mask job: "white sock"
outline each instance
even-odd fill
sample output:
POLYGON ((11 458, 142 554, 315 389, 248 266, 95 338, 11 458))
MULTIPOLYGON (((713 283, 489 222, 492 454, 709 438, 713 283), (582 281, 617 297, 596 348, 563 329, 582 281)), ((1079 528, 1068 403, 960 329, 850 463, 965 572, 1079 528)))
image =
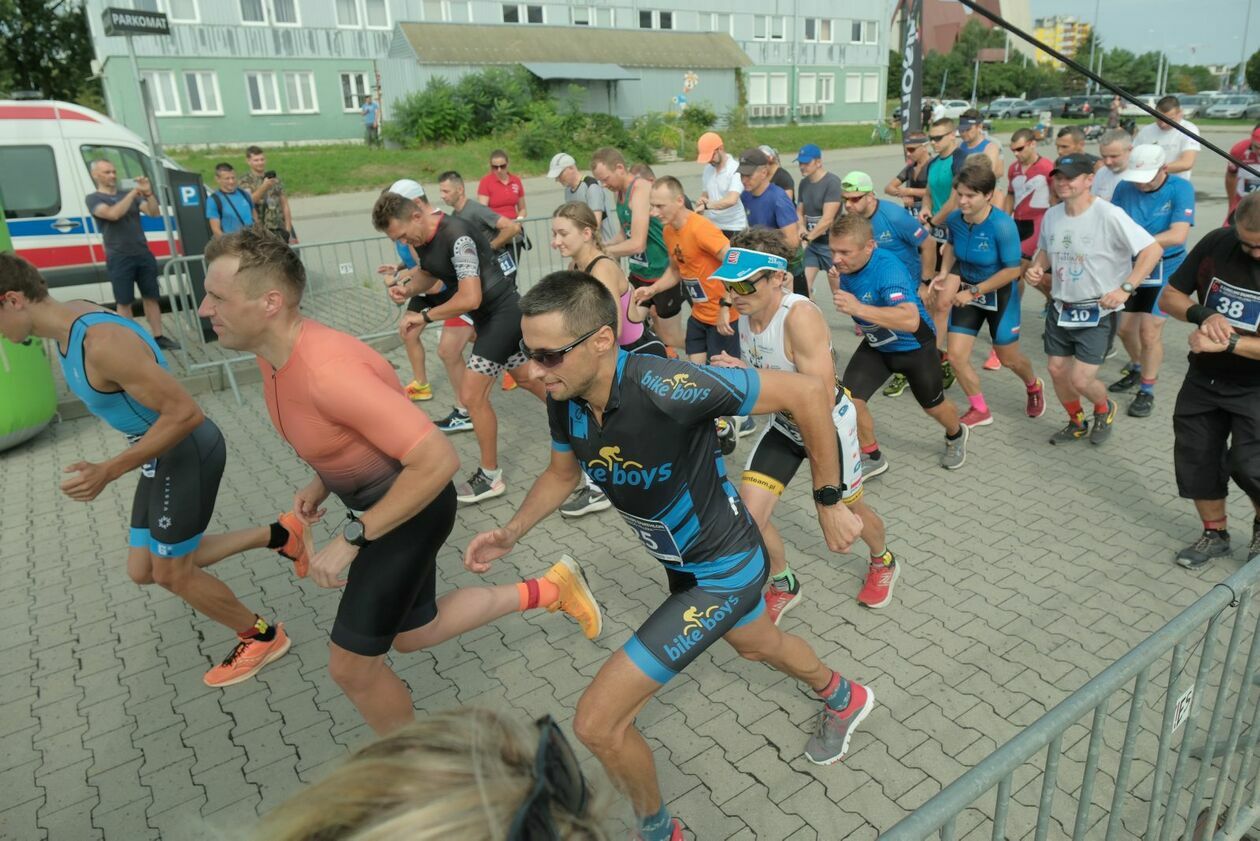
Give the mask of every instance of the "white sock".
POLYGON ((483 466, 480 469, 492 482, 500 479, 502 475, 502 469, 490 469, 483 466))

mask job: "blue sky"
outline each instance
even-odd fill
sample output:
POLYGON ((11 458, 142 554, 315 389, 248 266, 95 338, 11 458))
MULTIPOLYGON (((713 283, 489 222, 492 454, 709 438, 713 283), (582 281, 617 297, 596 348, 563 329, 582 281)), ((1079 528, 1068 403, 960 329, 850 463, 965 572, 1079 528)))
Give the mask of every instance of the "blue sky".
POLYGON ((1237 63, 1244 47, 1241 36, 1248 1, 1253 4, 1246 42, 1248 56, 1260 48, 1260 0, 1103 0, 1100 5, 1094 0, 1030 0, 1033 18, 1055 15, 1073 15, 1092 22, 1096 6, 1100 6, 1098 30, 1107 45, 1128 49, 1139 53, 1163 47, 1174 63, 1237 63))

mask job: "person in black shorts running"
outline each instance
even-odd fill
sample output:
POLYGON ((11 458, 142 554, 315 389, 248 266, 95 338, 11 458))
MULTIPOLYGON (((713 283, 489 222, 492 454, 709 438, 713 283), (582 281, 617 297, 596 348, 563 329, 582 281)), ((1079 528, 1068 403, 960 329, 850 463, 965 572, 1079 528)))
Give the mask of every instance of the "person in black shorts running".
POLYGON ((458 489, 458 501, 471 504, 506 492, 497 458, 498 419, 490 403, 491 386, 505 368, 523 388, 542 399, 541 387, 524 379, 524 356, 519 353, 519 298, 514 283, 505 277, 485 235, 474 225, 434 210, 423 196, 413 200, 394 193, 384 193, 377 201, 371 214, 374 226, 393 240, 406 242, 414 248, 421 266, 406 280, 390 288, 390 295, 398 304, 410 296, 423 293, 440 281, 453 292, 443 302, 423 311, 405 313, 399 331, 406 337, 439 320, 470 314, 477 333, 460 385, 460 401, 468 410, 480 451, 480 465, 458 489))
POLYGON ((641 836, 649 841, 682 837, 660 793, 650 747, 632 722, 661 687, 719 638, 725 638, 745 658, 762 661, 809 684, 826 703, 804 753, 814 763, 831 764, 844 756, 852 731, 873 707, 873 692, 827 668, 804 640, 780 631, 765 614, 762 592, 768 573, 761 536, 725 471, 712 421, 718 416, 789 411, 796 418, 809 454, 819 518, 829 549, 842 552, 859 533, 862 524, 843 506, 831 389, 816 378, 781 372, 705 367, 682 361, 618 352, 614 332, 617 304, 600 283, 580 273, 556 272, 542 279, 522 300, 524 342, 549 395, 548 412, 553 449, 550 466, 534 484, 515 516, 503 527, 476 536, 465 552, 465 563, 473 572, 487 573, 493 561, 506 555, 529 529, 558 508, 575 486, 581 469, 599 484, 648 552, 664 564, 671 594, 627 642, 606 662, 578 702, 573 729, 632 800, 641 836))
POLYGON ((338 535, 310 558, 310 577, 321 587, 343 589, 331 635, 329 673, 377 734, 390 732, 415 718, 410 692, 385 661, 386 652, 425 649, 513 612, 539 608, 566 611, 579 622, 588 638, 596 638, 603 624, 577 563, 564 558, 541 577, 514 584, 456 590, 435 599, 436 556, 453 528, 457 496, 451 480, 459 466, 455 450, 424 413, 411 406, 390 363, 361 341, 302 316, 300 309, 306 272, 296 254, 277 238, 249 229, 215 240, 207 250, 206 296, 199 313, 210 320, 224 347, 256 353, 268 413, 277 432, 316 473, 294 496, 294 512, 308 525, 323 518, 325 500, 334 492, 350 512, 338 535))

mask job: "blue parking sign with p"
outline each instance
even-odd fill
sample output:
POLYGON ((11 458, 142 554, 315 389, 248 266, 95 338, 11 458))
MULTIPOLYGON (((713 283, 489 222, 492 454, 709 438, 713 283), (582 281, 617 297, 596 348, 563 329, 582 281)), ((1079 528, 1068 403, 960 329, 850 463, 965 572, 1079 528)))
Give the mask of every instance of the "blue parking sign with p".
POLYGON ((196 185, 182 185, 179 189, 180 202, 181 206, 190 207, 198 206, 198 189, 196 185))

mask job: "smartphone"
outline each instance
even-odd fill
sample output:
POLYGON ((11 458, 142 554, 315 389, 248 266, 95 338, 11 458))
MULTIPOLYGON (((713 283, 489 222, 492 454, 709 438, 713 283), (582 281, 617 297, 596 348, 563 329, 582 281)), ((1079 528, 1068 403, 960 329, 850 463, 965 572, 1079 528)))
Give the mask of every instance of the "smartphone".
POLYGON ((264 179, 273 179, 277 177, 276 170, 269 170, 264 173, 264 179))
POLYGON ((136 178, 125 178, 123 179, 119 179, 118 184, 118 189, 122 192, 128 192, 134 189, 138 186, 136 178))

